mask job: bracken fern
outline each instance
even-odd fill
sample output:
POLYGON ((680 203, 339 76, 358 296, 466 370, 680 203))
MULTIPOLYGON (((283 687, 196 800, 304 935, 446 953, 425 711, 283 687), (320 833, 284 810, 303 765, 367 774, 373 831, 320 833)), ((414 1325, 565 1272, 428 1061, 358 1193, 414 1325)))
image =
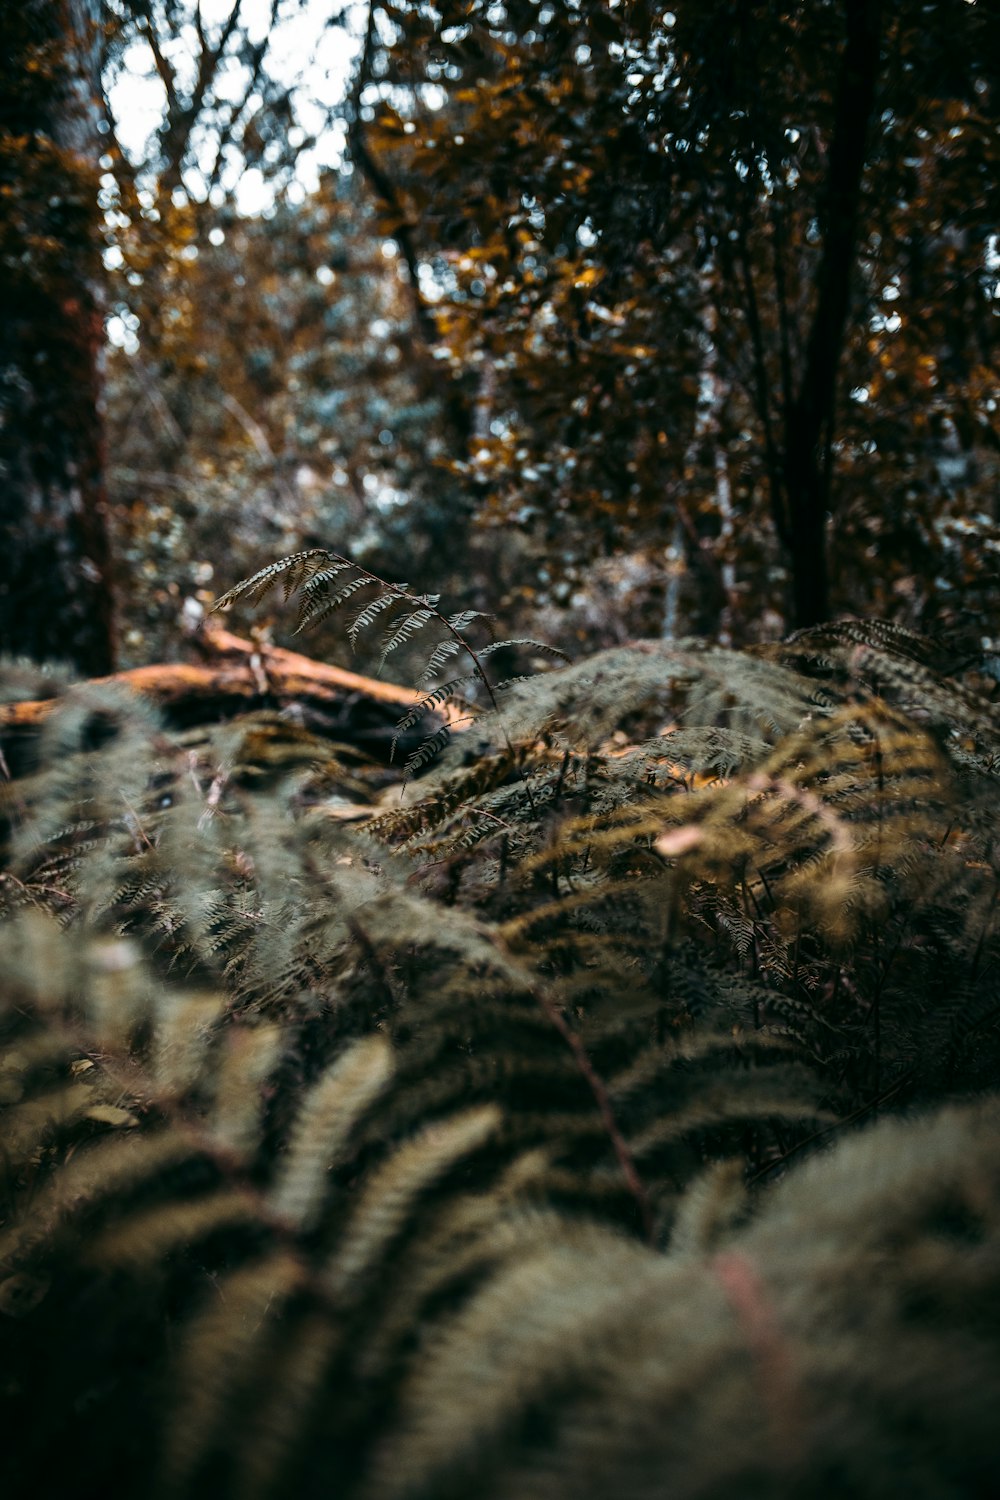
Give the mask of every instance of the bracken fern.
MULTIPOLYGON (((73 689, 3 790, 0 1332, 6 1494, 120 1489, 165 1498, 317 1496, 335 1490, 350 1500, 896 1495, 902 1483, 928 1497, 993 1494, 996 1403, 1000 1396, 999 1068, 997 708, 972 682, 948 678, 927 642, 863 621, 748 654, 691 643, 639 644, 512 686, 499 747, 475 722, 409 790, 401 807, 338 751, 271 714, 173 736, 156 714, 100 687, 73 689), (369 803, 370 818, 344 823, 338 805, 369 803)), ((264 570, 250 594, 283 577, 290 595, 317 580, 340 591, 360 575, 328 552, 264 570)), ((398 630, 433 605, 397 591, 398 630)), ((319 584, 304 597, 313 613, 329 601, 319 584)), ((371 605, 392 590, 368 574, 371 605)))
MULTIPOLYGON (((492 628, 492 616, 478 610, 463 610, 447 614, 439 608, 440 595, 413 594, 407 584, 383 579, 344 556, 325 549, 310 549, 276 561, 227 591, 212 605, 214 610, 228 609, 236 602, 257 603, 281 580, 286 602, 297 593, 300 597, 295 632, 317 624, 363 593, 367 595, 349 620, 347 634, 353 649, 378 620, 384 628, 379 646, 378 671, 382 672, 390 655, 431 629, 439 637, 419 675, 422 694, 400 720, 392 747, 393 755, 400 736, 430 714, 458 701, 465 690, 481 687, 494 713, 500 718, 496 692, 503 680, 490 678, 485 662, 500 650, 527 649, 563 658, 561 650, 529 638, 491 640, 475 646, 467 633, 475 622, 492 628), (456 676, 446 676, 458 657, 467 669, 456 676)), ((413 751, 404 766, 404 781, 431 761, 451 739, 448 721, 426 737, 413 751)), ((500 731, 506 738, 506 729, 499 718, 500 731)))

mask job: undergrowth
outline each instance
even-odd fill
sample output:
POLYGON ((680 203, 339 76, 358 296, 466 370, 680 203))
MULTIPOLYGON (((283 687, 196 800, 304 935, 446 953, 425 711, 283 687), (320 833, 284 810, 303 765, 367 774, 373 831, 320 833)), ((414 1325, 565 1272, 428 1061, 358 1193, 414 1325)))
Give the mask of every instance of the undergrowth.
POLYGON ((466 618, 327 553, 311 552, 264 571, 226 598, 255 597, 281 575, 305 622, 359 595, 351 635, 380 628, 382 662, 417 632, 438 630, 418 704, 424 716, 474 689, 390 788, 363 763, 273 711, 178 736, 140 700, 106 686, 67 687, 37 738, 3 746, 15 773, 3 788, 0 1320, 5 1493, 133 1491, 170 1497, 342 1494, 360 1500, 638 1496, 992 1495, 1000 1357, 1000 1173, 997 1157, 1000 972, 998 946, 1000 716, 985 677, 950 675, 932 643, 881 623, 845 622, 755 651, 644 642, 498 688, 466 618))

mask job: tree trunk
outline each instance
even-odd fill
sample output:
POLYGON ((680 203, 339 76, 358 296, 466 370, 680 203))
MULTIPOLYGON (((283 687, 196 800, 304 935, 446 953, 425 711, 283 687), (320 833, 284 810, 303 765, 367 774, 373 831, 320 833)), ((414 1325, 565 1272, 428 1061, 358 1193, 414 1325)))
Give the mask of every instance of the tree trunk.
POLYGON ((817 301, 807 340, 802 381, 785 414, 784 486, 789 550, 791 555, 794 627, 803 628, 826 620, 829 614, 828 569, 826 531, 829 485, 825 450, 833 412, 837 375, 843 351, 858 244, 862 185, 870 123, 875 110, 881 47, 881 6, 878 0, 846 0, 846 36, 835 98, 835 118, 823 215, 823 247, 817 275, 817 301))
POLYGON ((829 587, 826 532, 828 485, 814 447, 790 442, 786 450, 786 492, 792 521, 788 542, 791 564, 793 617, 796 630, 825 622, 829 617, 829 587))
POLYGON ((98 117, 101 7, 98 0, 22 0, 21 4, 0 7, 0 48, 6 64, 0 99, 0 188, 7 198, 0 249, 0 650, 39 659, 59 658, 90 676, 112 670, 114 652, 100 388, 103 324, 101 300, 101 222, 97 198, 100 148, 98 117))

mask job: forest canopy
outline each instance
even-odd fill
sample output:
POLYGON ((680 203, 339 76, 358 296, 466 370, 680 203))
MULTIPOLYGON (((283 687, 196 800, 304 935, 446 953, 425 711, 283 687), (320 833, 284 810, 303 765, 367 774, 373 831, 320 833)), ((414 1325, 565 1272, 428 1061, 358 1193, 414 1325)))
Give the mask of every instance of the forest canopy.
POLYGON ((998 11, 984 0, 816 0, 808 5, 618 0, 27 0, 0 10, 0 1484, 6 1497, 148 1495, 154 1500, 747 1500, 995 1500, 1000 1389, 1000 655, 998 11))
MULTIPOLYGON (((330 543, 385 571, 501 611, 508 623, 568 644, 697 631, 739 643, 853 610, 979 642, 995 638, 998 250, 995 16, 965 0, 888 6, 827 0, 806 7, 550 3, 212 5, 33 1, 5 19, 5 286, 17 315, 5 320, 7 527, 30 562, 75 570, 76 590, 116 588, 116 621, 103 620, 104 654, 134 663, 177 646, 179 618, 273 553, 330 543), (80 451, 55 459, 46 414, 82 406, 106 411, 106 440, 81 411, 71 424, 80 451), (86 307, 94 305, 114 343, 85 388, 73 365, 91 358, 86 307), (57 496, 68 471, 89 476, 75 522, 62 526, 57 496), (68 172, 80 191, 51 192, 51 172, 68 172), (39 360, 54 372, 35 390, 39 360)), ((30 645, 26 600, 14 586, 23 646, 30 645)))

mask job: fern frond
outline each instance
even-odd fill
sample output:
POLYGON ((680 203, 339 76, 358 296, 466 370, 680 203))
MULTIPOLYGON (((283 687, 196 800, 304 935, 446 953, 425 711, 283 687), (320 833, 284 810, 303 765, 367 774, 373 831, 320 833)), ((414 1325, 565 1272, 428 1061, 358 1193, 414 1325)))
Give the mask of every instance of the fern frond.
POLYGON ((270 1204, 275 1214, 300 1229, 312 1227, 321 1212, 325 1179, 332 1165, 339 1159, 350 1132, 358 1117, 386 1087, 392 1074, 392 1050, 382 1037, 371 1037, 359 1042, 343 1055, 313 1087, 302 1108, 279 1176, 272 1189, 270 1204))
POLYGON ((421 684, 431 681, 451 659, 463 652, 466 648, 461 640, 449 637, 438 643, 428 659, 419 677, 421 684))
MULTIPOLYGON (((864 638, 733 653, 692 643, 628 648, 518 686, 503 753, 473 730, 398 809, 357 831, 323 815, 330 784, 304 770, 321 749, 273 724, 233 723, 181 741, 125 700, 77 693, 31 748, 35 766, 0 790, 8 884, 58 912, 0 921, 0 1291, 13 1500, 66 1487, 49 1414, 92 1490, 273 1500, 302 1489, 358 1500, 731 1493, 820 1493, 831 1475, 860 1495, 979 1487, 993 1460, 1000 1346, 987 1310, 998 1301, 997 1105, 940 1109, 940 1100, 995 1091, 1000 1059, 998 820, 990 709, 964 699, 913 643, 880 643, 864 638)), ((401 595, 385 606, 383 646, 409 621, 437 604, 401 595)), ((309 553, 295 585, 305 591, 335 560, 309 553)), ((394 587, 369 575, 377 601, 394 587)))
POLYGON ((354 617, 348 626, 347 633, 352 647, 356 647, 357 641, 361 632, 368 628, 381 613, 397 604, 401 594, 405 593, 408 586, 404 584, 392 584, 379 596, 365 605, 354 617))
POLYGON ((102 1273, 123 1271, 145 1273, 197 1247, 200 1242, 239 1230, 253 1232, 260 1220, 259 1198, 245 1185, 235 1185, 180 1201, 169 1201, 134 1213, 127 1218, 97 1232, 88 1242, 82 1258, 85 1264, 100 1269, 102 1273))
POLYGON ((288 556, 271 563, 220 596, 211 606, 211 613, 229 608, 236 602, 258 603, 282 578, 284 584, 286 601, 313 575, 321 560, 328 560, 332 556, 324 549, 308 549, 288 556))
POLYGON ((517 752, 504 751, 496 755, 479 757, 468 771, 447 777, 431 791, 408 807, 395 808, 372 820, 365 829, 369 836, 389 843, 421 833, 427 833, 440 825, 449 815, 474 799, 479 799, 503 784, 519 772, 520 758, 517 752))
POLYGON ((377 670, 380 674, 390 654, 408 641, 429 623, 434 618, 435 612, 433 607, 423 605, 415 610, 407 610, 405 614, 390 623, 383 641, 377 670))
MULTIPOLYGON (((467 630, 468 626, 478 619, 491 624, 494 619, 493 615, 477 609, 466 609, 450 615, 447 619, 447 625, 451 630, 461 633, 467 630)), ((477 654, 482 655, 484 651, 480 650, 477 654)))
POLYGON ((465 1111, 445 1121, 429 1124, 412 1140, 401 1145, 373 1175, 348 1222, 344 1236, 325 1271, 323 1280, 333 1296, 342 1297, 361 1276, 378 1270, 382 1254, 402 1228, 415 1203, 426 1194, 428 1186, 486 1144, 497 1133, 501 1118, 496 1106, 486 1105, 465 1111))
POLYGON ((67 1081, 53 1089, 9 1108, 4 1115, 4 1153, 10 1169, 17 1170, 24 1167, 68 1126, 83 1119, 96 1100, 93 1086, 86 1082, 67 1081))
POLYGON ((314 579, 304 590, 293 633, 298 634, 310 627, 317 625, 340 608, 359 591, 365 588, 378 586, 376 579, 362 572, 331 593, 325 583, 316 586, 314 579))
POLYGON ((304 1266, 295 1256, 285 1250, 233 1272, 225 1278, 221 1299, 212 1301, 192 1322, 174 1367, 176 1398, 168 1418, 163 1477, 165 1494, 183 1494, 229 1423, 238 1420, 238 1404, 246 1401, 260 1375, 263 1358, 273 1337, 275 1323, 293 1293, 304 1280, 304 1266))
POLYGON ((446 724, 422 741, 406 760, 404 767, 404 781, 408 780, 438 755, 448 743, 451 737, 451 726, 446 724))
POLYGON ((481 660, 503 649, 528 648, 559 659, 565 662, 569 662, 569 657, 561 648, 530 638, 521 637, 489 642, 485 646, 477 648, 477 655, 481 660))
MULTIPOLYGON (((470 679, 465 678, 442 684, 427 694, 397 723, 390 747, 390 765, 395 759, 397 746, 404 734, 429 712, 442 709, 453 700, 470 679)), ((449 715, 449 721, 424 737, 408 756, 403 768, 403 791, 412 775, 437 757, 450 741, 454 717, 449 715)))
POLYGON ((211 1121, 212 1133, 221 1150, 240 1160, 249 1160, 259 1146, 262 1133, 263 1091, 265 1082, 276 1069, 286 1039, 281 1026, 273 1022, 269 1024, 233 1026, 226 1033, 217 1067, 214 1085, 211 1121))
POLYGON ((416 700, 412 706, 396 723, 390 759, 394 756, 395 746, 401 736, 429 713, 443 706, 469 684, 472 678, 467 675, 439 684, 416 700))

